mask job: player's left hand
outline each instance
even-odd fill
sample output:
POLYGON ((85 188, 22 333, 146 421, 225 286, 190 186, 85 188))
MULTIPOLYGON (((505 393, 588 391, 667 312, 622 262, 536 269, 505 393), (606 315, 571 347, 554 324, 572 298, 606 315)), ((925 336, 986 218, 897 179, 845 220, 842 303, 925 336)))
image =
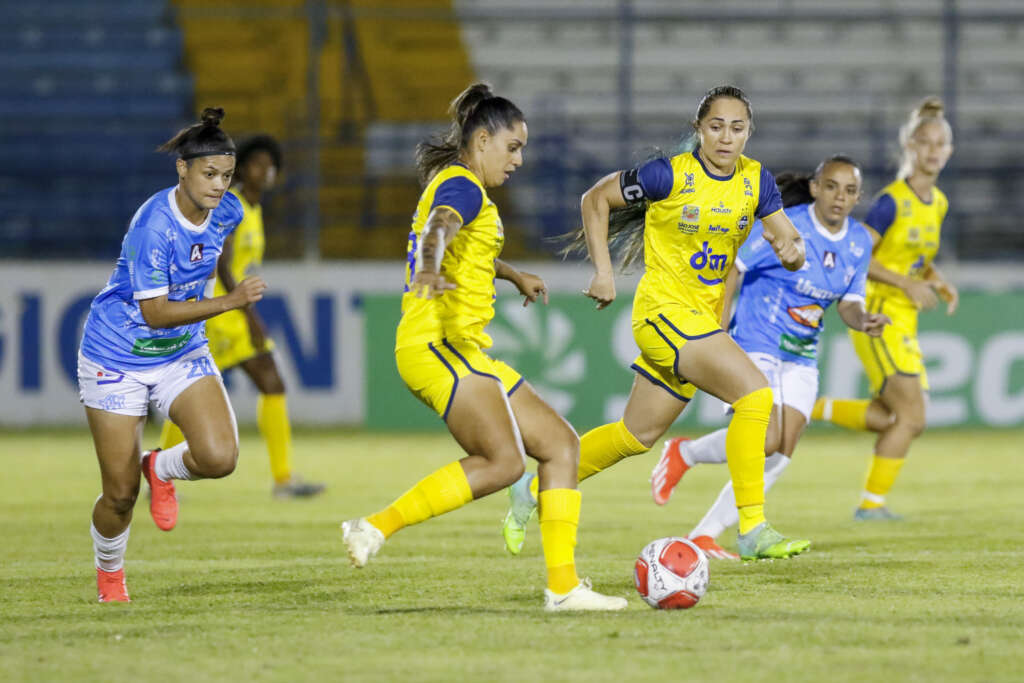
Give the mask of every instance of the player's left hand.
POLYGON ((873 337, 880 337, 883 331, 885 325, 891 324, 891 320, 886 314, 870 313, 865 315, 863 322, 862 331, 873 337))
POLYGON ((947 303, 947 315, 951 315, 955 313, 958 307, 959 301, 959 294, 957 288, 952 284, 942 280, 931 282, 933 288, 940 298, 947 303))
POLYGON ((784 268, 790 271, 795 271, 803 266, 805 259, 805 252, 802 240, 794 240, 784 237, 777 237, 766 231, 763 234, 765 240, 769 242, 784 268))
POLYGON ((523 305, 525 307, 531 303, 536 302, 542 295, 545 306, 549 303, 548 290, 546 284, 541 277, 527 272, 519 271, 518 276, 514 282, 520 293, 525 297, 523 305))

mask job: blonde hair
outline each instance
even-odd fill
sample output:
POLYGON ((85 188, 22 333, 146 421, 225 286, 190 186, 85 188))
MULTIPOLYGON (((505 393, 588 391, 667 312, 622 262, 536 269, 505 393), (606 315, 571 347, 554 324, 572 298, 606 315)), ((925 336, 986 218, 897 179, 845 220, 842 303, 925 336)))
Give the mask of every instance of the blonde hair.
POLYGON ((913 158, 907 149, 911 139, 924 124, 938 122, 944 125, 952 143, 952 130, 948 120, 944 117, 945 107, 943 101, 938 96, 928 96, 912 111, 908 119, 899 129, 899 141, 901 149, 901 158, 899 170, 897 175, 898 179, 906 179, 913 172, 913 158))

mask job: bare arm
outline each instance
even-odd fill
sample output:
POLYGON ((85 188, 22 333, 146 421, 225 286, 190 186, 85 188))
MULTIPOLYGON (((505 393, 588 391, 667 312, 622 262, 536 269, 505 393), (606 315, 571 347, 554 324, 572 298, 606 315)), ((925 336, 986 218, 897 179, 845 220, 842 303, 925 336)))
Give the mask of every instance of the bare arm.
POLYGON ((852 329, 863 332, 875 337, 881 336, 883 327, 887 324, 891 324, 891 320, 885 314, 870 314, 865 309, 863 300, 841 300, 837 306, 838 314, 845 324, 852 329))
MULTIPOLYGON (((872 257, 868 272, 868 278, 872 280, 898 288, 908 296, 918 309, 932 309, 937 303, 936 294, 929 283, 906 276, 891 270, 882 265, 876 258, 872 257)), ((865 226, 871 236, 875 250, 881 240, 879 234, 869 226, 865 226)))
POLYGON ((721 317, 720 322, 722 329, 727 329, 731 318, 732 307, 735 296, 742 282, 743 273, 738 270, 734 264, 726 276, 722 302, 721 317))
POLYGON ((496 278, 506 280, 514 284, 524 297, 524 308, 542 296, 545 304, 549 301, 547 286, 542 278, 533 274, 518 270, 509 264, 499 259, 495 259, 496 278))
POLYGON ((447 281, 440 273, 444 252, 462 226, 462 221, 458 213, 446 207, 435 207, 428 216, 420 236, 415 257, 416 271, 412 280, 411 287, 417 297, 432 298, 456 287, 447 281))
POLYGON ((947 314, 952 315, 957 310, 959 302, 959 297, 958 288, 946 279, 934 264, 930 264, 924 274, 925 280, 930 283, 937 295, 943 299, 947 304, 947 314))
POLYGON ((616 295, 612 262, 608 245, 608 223, 610 210, 627 206, 620 187, 620 171, 605 176, 583 194, 581 201, 581 210, 583 226, 589 256, 595 268, 595 274, 584 294, 597 302, 597 308, 602 309, 612 302, 616 295))
POLYGON ((140 310, 147 325, 154 329, 176 327, 202 321, 227 311, 243 307, 262 299, 266 285, 260 277, 252 277, 244 280, 230 292, 222 296, 194 301, 169 301, 167 295, 146 299, 139 301, 140 310))
POLYGON ((784 268, 790 271, 797 271, 803 266, 805 259, 805 247, 802 238, 784 211, 780 210, 761 219, 763 226, 763 237, 772 247, 784 268))

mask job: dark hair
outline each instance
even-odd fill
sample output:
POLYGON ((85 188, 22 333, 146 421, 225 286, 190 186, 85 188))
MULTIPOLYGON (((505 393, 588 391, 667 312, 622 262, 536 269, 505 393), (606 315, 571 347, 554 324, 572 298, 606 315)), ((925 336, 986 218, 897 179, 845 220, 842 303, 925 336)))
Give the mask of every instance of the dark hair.
POLYGON ((828 157, 819 163, 813 174, 804 174, 788 171, 781 173, 774 178, 779 189, 784 208, 802 204, 810 203, 814 201, 810 191, 810 181, 819 178, 829 164, 834 163, 842 163, 853 167, 860 171, 860 165, 847 155, 838 154, 828 157))
POLYGON ((250 137, 244 140, 238 145, 236 155, 236 168, 239 169, 244 166, 252 155, 258 152, 263 151, 269 154, 275 167, 278 171, 282 170, 283 159, 280 144, 270 135, 262 134, 250 137))
MULTIPOLYGON (((647 203, 643 202, 612 209, 609 214, 608 227, 608 242, 610 250, 614 253, 621 253, 621 264, 623 269, 640 260, 643 254, 643 233, 647 203)), ((750 130, 753 131, 753 112, 749 99, 740 88, 730 85, 721 85, 707 91, 698 103, 695 117, 690 123, 690 130, 685 133, 673 152, 673 156, 695 151, 699 142, 698 130, 700 121, 707 116, 713 103, 718 99, 725 98, 739 99, 745 106, 750 123, 750 130)), ((580 228, 558 238, 569 243, 558 252, 564 256, 577 252, 583 253, 586 246, 584 230, 580 228)), ((664 156, 660 151, 646 160, 664 156)))
POLYGON ((492 135, 502 128, 512 128, 515 123, 526 120, 519 108, 508 99, 494 95, 489 84, 478 82, 469 86, 451 102, 448 112, 453 121, 444 135, 437 135, 420 142, 416 149, 416 161, 419 178, 424 185, 441 169, 457 160, 461 151, 466 148, 473 133, 483 126, 492 135))
POLYGON ((220 123, 226 114, 222 108, 214 108, 206 107, 202 113, 200 122, 184 128, 157 149, 157 151, 175 154, 181 159, 188 160, 201 156, 220 155, 234 155, 236 150, 234 142, 220 127, 220 123))

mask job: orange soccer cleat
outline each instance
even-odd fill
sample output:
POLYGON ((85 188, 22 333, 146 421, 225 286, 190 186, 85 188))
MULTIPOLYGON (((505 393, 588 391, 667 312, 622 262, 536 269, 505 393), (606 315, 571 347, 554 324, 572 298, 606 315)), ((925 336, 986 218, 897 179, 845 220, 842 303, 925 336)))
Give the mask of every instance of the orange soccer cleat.
POLYGON ((156 459, 161 449, 155 449, 145 454, 142 461, 142 469, 151 490, 150 509, 151 515, 158 528, 165 531, 170 531, 175 527, 178 515, 178 503, 173 482, 161 480, 156 474, 154 468, 156 459))
POLYGON ((689 540, 699 547, 710 559, 729 560, 739 560, 740 556, 725 549, 717 544, 713 537, 705 535, 688 538, 689 540))
POLYGON ((98 600, 100 603, 117 602, 130 602, 126 586, 124 572, 124 568, 110 572, 97 568, 97 582, 98 600))
POLYGON ((679 447, 682 442, 690 440, 685 437, 674 437, 665 442, 661 456, 651 475, 651 489, 654 502, 660 505, 666 505, 675 487, 690 467, 683 459, 679 447))

